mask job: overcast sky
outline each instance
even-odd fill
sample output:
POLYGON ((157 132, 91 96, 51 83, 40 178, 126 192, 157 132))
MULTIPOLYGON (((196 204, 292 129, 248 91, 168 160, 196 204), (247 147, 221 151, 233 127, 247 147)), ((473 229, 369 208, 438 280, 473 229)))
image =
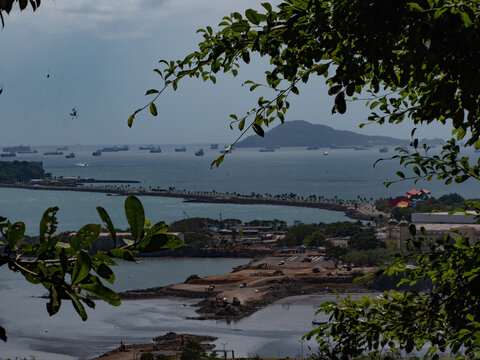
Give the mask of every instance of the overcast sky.
MULTIPOLYGON (((152 71, 161 59, 178 59, 193 51, 202 37, 195 32, 198 28, 218 24, 223 16, 233 11, 243 11, 248 8, 260 8, 260 0, 75 0, 44 0, 34 14, 30 8, 20 14, 17 4, 10 15, 6 17, 6 26, 0 33, 0 85, 4 89, 0 99, 0 146, 23 144, 37 145, 60 144, 164 144, 228 142, 237 137, 238 130, 230 131, 228 115, 232 113, 242 114, 254 106, 259 93, 240 87, 243 80, 254 79, 261 81, 267 62, 260 60, 242 68, 239 77, 218 76, 216 86, 196 80, 185 81, 176 93, 170 90, 158 100, 159 117, 155 118, 146 113, 138 117, 132 129, 127 128, 127 118, 135 109, 146 104, 145 91, 162 85, 159 77, 152 71), (78 120, 69 115, 73 107, 78 110, 78 120)), ((292 108, 287 114, 287 120, 300 119, 344 130, 351 130, 370 135, 385 135, 408 138, 411 130, 410 124, 399 126, 371 125, 359 130, 358 125, 366 120, 367 114, 366 108, 359 104, 350 107, 346 115, 331 116, 333 99, 326 94, 325 80, 317 79, 301 89, 300 96, 291 99, 292 108)), ((442 126, 431 126, 416 134, 427 137, 449 137, 450 129, 442 126)))

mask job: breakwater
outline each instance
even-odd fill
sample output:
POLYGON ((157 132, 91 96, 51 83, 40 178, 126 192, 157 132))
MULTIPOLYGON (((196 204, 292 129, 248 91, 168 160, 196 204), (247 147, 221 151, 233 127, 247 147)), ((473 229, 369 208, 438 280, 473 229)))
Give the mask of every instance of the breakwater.
POLYGON ((58 185, 15 183, 16 184, 0 183, 0 187, 7 188, 17 188, 34 190, 53 191, 68 191, 98 193, 104 193, 110 196, 126 196, 130 195, 141 196, 152 196, 182 198, 186 202, 231 204, 287 206, 315 208, 326 210, 343 212, 347 216, 353 219, 362 220, 372 220, 376 218, 382 218, 384 214, 378 213, 366 213, 364 207, 350 203, 338 202, 329 202, 312 200, 272 198, 268 198, 260 196, 230 195, 214 193, 208 193, 184 191, 176 191, 152 189, 111 188, 96 186, 83 186, 78 184, 66 184, 58 185))

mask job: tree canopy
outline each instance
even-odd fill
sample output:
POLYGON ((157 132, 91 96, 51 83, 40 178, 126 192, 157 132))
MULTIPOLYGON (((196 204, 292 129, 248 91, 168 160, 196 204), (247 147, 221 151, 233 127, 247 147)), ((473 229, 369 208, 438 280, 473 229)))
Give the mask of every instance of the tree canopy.
POLYGON ((18 2, 18 3, 20 10, 22 10, 26 9, 29 4, 32 8, 34 12, 40 5, 42 0, 1 0, 0 3, 0 20, 2 25, 2 29, 5 25, 5 21, 4 19, 3 12, 4 12, 9 15, 13 7, 14 3, 18 2))
MULTIPOLYGON (((328 95, 332 97, 332 113, 345 113, 351 101, 364 101, 370 110, 369 122, 381 124, 410 121, 413 125, 450 122, 453 127, 452 137, 437 154, 415 137, 415 128, 412 132, 412 149, 396 149, 400 153, 392 157, 411 170, 412 175, 397 171, 398 179, 441 180, 447 184, 480 178, 480 162, 464 156, 459 141, 466 147, 480 148, 480 2, 456 0, 285 0, 276 7, 264 2, 261 11, 249 9, 243 14, 236 12, 224 17, 215 31, 209 26, 198 31, 204 36, 197 48, 183 59, 170 61, 160 59, 160 67, 154 70, 162 79, 162 87, 145 92, 152 99, 128 118, 128 125, 132 127, 136 114, 148 108, 153 116, 158 116, 155 100, 169 87, 176 90, 184 78, 197 78, 215 83, 217 74, 226 73, 237 76, 243 64, 248 64, 253 55, 265 56, 270 62, 262 81, 250 80, 244 83, 252 92, 259 87, 271 89, 273 94, 270 98, 259 97, 255 107, 242 115, 231 114, 231 127, 236 126, 241 131, 238 139, 251 129, 261 137, 265 128, 275 121, 284 122, 289 106, 289 97, 300 93, 302 83, 306 83, 313 77, 323 77, 328 87, 328 95)), ((480 325, 478 284, 480 244, 472 244, 466 239, 453 240, 447 237, 434 243, 427 242, 425 232, 415 235, 415 228, 411 227, 412 237, 404 255, 396 255, 394 263, 382 267, 380 274, 401 274, 402 282, 413 286, 402 292, 392 290, 378 297, 366 297, 356 301, 349 297, 321 305, 320 310, 329 314, 331 320, 308 335, 316 336, 320 346, 319 358, 346 359, 368 352, 376 356, 386 351, 410 353, 425 346, 433 357, 438 359, 438 351, 456 351, 462 348, 469 357, 480 354, 480 325), (428 280, 433 286, 425 291, 413 287, 419 280, 428 280)), ((469 206, 479 213, 480 203, 470 202, 469 206)), ((223 155, 211 164, 218 167, 224 159, 223 155)))
MULTIPOLYGON (((288 97, 300 93, 300 84, 308 82, 311 77, 324 77, 329 88, 328 95, 333 96, 332 113, 346 113, 349 101, 365 101, 371 110, 368 121, 380 123, 399 123, 409 118, 414 124, 451 121, 456 139, 465 141, 467 145, 479 148, 480 82, 480 68, 479 3, 475 1, 435 0, 410 1, 402 0, 371 1, 353 0, 314 1, 310 0, 287 0, 274 8, 268 3, 262 3, 263 11, 249 9, 243 14, 236 12, 224 17, 216 32, 209 26, 198 31, 204 35, 197 48, 183 59, 174 61, 160 60, 160 67, 154 70, 163 80, 162 88, 148 90, 146 94, 154 97, 146 106, 135 111, 128 120, 128 125, 132 126, 136 114, 147 107, 155 117, 159 114, 154 100, 169 87, 176 90, 183 78, 192 77, 215 83, 217 74, 224 72, 237 76, 242 63, 248 64, 253 54, 269 58, 271 66, 265 71, 265 81, 246 81, 245 85, 252 91, 261 86, 274 90, 272 98, 259 97, 256 106, 243 115, 231 114, 231 126, 236 125, 243 134, 251 128, 260 136, 264 135, 264 128, 277 119, 283 122, 289 106, 288 97)), ((479 178, 478 164, 470 166, 467 161, 456 163, 451 161, 460 151, 453 138, 444 148, 442 155, 431 160, 426 146, 414 157, 408 154, 401 158, 402 164, 414 165, 415 176, 421 178, 440 178, 446 181, 465 181, 469 176, 479 178)), ((223 160, 222 156, 213 163, 218 166, 223 160)), ((415 138, 412 143, 417 147, 419 141, 415 138)))

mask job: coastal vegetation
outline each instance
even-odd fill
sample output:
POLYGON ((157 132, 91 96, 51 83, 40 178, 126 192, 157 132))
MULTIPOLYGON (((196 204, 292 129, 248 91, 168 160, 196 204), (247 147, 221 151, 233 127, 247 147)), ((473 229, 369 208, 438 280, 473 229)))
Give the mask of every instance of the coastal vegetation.
POLYGON ((46 175, 42 165, 40 162, 16 161, 9 162, 5 161, 0 161, 0 183, 15 183, 20 182, 25 183, 30 181, 34 179, 43 179, 46 175))

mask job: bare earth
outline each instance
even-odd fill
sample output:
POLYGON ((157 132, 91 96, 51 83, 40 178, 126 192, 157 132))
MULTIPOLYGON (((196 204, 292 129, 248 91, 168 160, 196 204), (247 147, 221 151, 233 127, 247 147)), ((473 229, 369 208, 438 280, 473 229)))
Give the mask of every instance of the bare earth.
MULTIPOLYGON (((325 292, 336 290, 340 292, 355 292, 361 288, 361 284, 352 284, 353 277, 352 272, 345 269, 335 269, 333 263, 321 260, 312 255, 299 254, 291 256, 270 256, 255 260, 231 273, 222 275, 201 278, 193 274, 183 283, 162 287, 124 292, 119 295, 124 299, 137 299, 156 298, 172 296, 204 299, 199 302, 197 312, 199 316, 195 319, 238 319, 249 315, 261 308, 287 296, 292 296, 325 292), (304 262, 305 258, 315 259, 310 262, 304 262)), ((372 271, 370 267, 355 270, 365 273, 372 271)))
MULTIPOLYGON (((335 291, 342 292, 355 292, 364 290, 361 284, 352 283, 353 277, 352 272, 345 269, 335 269, 333 262, 324 261, 314 254, 296 254, 288 255, 270 256, 254 260, 248 264, 228 274, 201 278, 193 274, 183 283, 166 286, 120 293, 121 298, 128 300, 171 297, 201 298, 196 311, 199 315, 194 318, 199 320, 210 319, 222 319, 227 321, 233 319, 239 319, 250 315, 256 311, 284 297, 335 291), (311 258, 306 262, 304 258, 311 258)), ((103 360, 120 360, 133 359, 135 354, 139 357, 142 352, 159 351, 166 354, 173 355, 180 350, 182 346, 172 347, 165 346, 156 341, 151 344, 145 344, 125 345, 125 352, 118 348, 94 359, 103 360)), ((354 268, 364 273, 372 272, 373 268, 354 268)), ((179 335, 180 339, 187 334, 179 335)))

